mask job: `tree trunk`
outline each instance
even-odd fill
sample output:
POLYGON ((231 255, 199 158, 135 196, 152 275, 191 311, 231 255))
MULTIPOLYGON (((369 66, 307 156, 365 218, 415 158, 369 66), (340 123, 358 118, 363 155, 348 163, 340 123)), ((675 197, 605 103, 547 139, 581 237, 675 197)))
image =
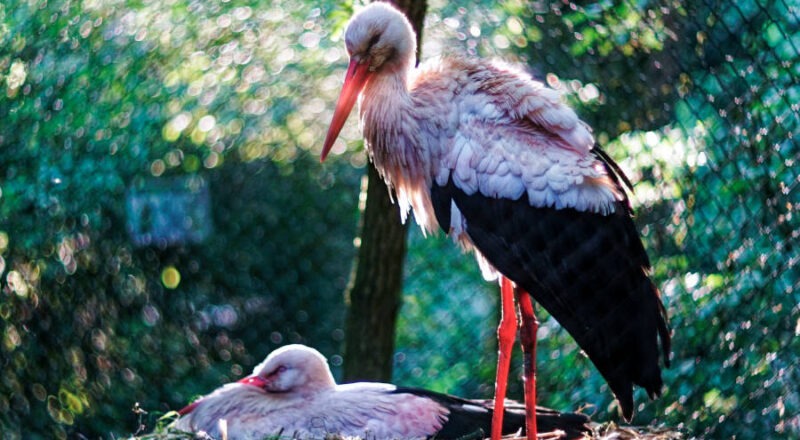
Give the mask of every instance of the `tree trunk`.
POLYGON ((367 188, 362 188, 367 194, 366 205, 362 213, 361 226, 361 242, 357 257, 356 266, 346 298, 349 307, 346 320, 345 351, 343 370, 344 382, 367 381, 380 381, 387 382, 391 380, 396 321, 401 301, 402 281, 408 225, 401 224, 398 207, 391 202, 386 186, 371 162, 368 167, 367 188))
MULTIPOLYGON (((360 237, 361 241, 355 269, 345 298, 348 305, 346 324, 343 376, 343 382, 366 381, 391 381, 396 321, 401 302, 402 283, 408 226, 401 223, 398 206, 392 203, 386 186, 371 162, 368 166, 367 187, 361 189, 367 193, 366 205, 362 213, 360 237)), ((427 5, 427 1, 399 0, 392 2, 408 16, 417 34, 417 55, 419 59, 421 43, 421 29, 427 5)))

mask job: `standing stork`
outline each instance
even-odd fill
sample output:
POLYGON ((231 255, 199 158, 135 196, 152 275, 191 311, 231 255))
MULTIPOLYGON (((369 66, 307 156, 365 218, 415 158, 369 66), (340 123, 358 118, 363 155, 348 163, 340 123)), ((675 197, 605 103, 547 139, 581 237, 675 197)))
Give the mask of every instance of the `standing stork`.
POLYGON ((487 279, 500 277, 502 314, 498 330, 499 350, 492 440, 499 439, 511 347, 516 335, 515 297, 521 314, 520 334, 524 356, 524 387, 528 418, 528 438, 535 438, 535 349, 537 325, 530 296, 543 306, 572 336, 607 381, 627 421, 633 416, 633 384, 643 387, 652 399, 659 395, 662 387, 659 359, 662 351, 667 366, 671 342, 666 314, 657 289, 647 274, 650 264, 632 219, 632 211, 623 183, 632 186, 616 164, 596 146, 589 128, 561 99, 559 93, 506 66, 474 59, 445 58, 414 69, 415 35, 405 15, 386 3, 372 3, 354 16, 347 27, 344 40, 351 59, 320 158, 324 161, 356 101, 360 100, 360 120, 368 154, 390 189, 394 190, 404 219, 411 207, 423 231, 432 232, 440 228, 468 249, 473 249, 487 279))

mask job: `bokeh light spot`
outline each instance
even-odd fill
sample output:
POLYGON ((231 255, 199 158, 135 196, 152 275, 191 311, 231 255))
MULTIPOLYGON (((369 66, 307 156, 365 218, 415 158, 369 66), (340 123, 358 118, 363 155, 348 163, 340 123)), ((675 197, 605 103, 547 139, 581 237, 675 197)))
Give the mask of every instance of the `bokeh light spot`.
POLYGON ((168 266, 162 271, 161 275, 161 279, 162 283, 165 287, 169 289, 173 289, 177 288, 181 280, 181 276, 179 271, 173 266, 168 266))

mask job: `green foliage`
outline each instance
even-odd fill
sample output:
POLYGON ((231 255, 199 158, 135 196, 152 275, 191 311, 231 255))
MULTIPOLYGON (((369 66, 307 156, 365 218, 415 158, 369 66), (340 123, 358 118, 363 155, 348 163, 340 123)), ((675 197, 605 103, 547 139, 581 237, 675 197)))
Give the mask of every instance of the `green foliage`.
POLYGON ((343 165, 320 166, 312 149, 320 142, 324 105, 319 83, 332 73, 324 68, 342 55, 340 49, 328 50, 321 9, 294 2, 270 3, 269 7, 251 8, 223 2, 208 4, 178 0, 164 3, 88 2, 14 2, 0 6, 0 191, 0 317, 0 430, 5 438, 62 438, 79 433, 91 438, 119 436, 137 430, 134 402, 151 412, 144 423, 247 371, 273 348, 288 342, 307 342, 332 355, 339 350, 343 312, 342 293, 353 253, 352 238, 355 230, 358 171, 343 165), (183 175, 204 178, 210 189, 212 234, 204 242, 135 247, 127 233, 126 195, 141 182, 166 181, 183 175))
MULTIPOLYGON (((286 342, 309 342, 339 364, 344 289, 353 255, 359 168, 366 161, 357 144, 338 141, 333 151, 347 154, 320 167, 315 158, 340 85, 345 59, 339 33, 347 17, 330 5, 286 0, 244 6, 236 2, 57 2, 13 0, 0 5, 0 383, 0 429, 7 438, 121 437, 155 425, 159 416, 246 372, 271 349, 286 342), (136 247, 128 236, 125 198, 136 185, 188 176, 203 178, 210 190, 212 233, 204 242, 136 247), (130 410, 137 402, 148 414, 130 410)), ((665 423, 708 438, 767 438, 800 436, 798 267, 798 105, 800 101, 797 11, 782 1, 710 2, 481 2, 467 8, 454 2, 431 2, 422 58, 453 51, 523 60, 550 86, 561 89, 637 184, 633 203, 675 331, 672 366, 665 371, 665 394, 653 403, 640 394, 637 422, 665 423)), ((424 239, 416 230, 410 238, 405 297, 398 332, 394 382, 475 397, 492 396, 497 286, 483 282, 474 260, 442 236, 424 239)), ((596 419, 616 418, 614 404, 603 380, 556 323, 540 312, 539 394, 542 404, 565 410, 591 405, 596 419)), ((347 140, 360 137, 353 123, 344 130, 347 140)), ((521 384, 511 383, 510 397, 521 398, 521 384)))
POLYGON ((432 388, 442 392, 474 397, 488 397, 492 395, 496 362, 495 349, 495 329, 492 324, 498 320, 497 291, 489 284, 481 281, 481 275, 473 256, 463 253, 450 239, 440 235, 424 238, 418 228, 411 230, 402 311, 399 317, 394 379, 396 383, 432 388))

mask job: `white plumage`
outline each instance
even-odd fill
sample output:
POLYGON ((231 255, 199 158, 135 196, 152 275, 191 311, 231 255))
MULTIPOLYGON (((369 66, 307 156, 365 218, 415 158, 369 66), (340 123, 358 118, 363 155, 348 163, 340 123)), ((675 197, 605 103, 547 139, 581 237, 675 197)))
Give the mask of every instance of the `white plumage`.
MULTIPOLYGON (((470 196, 476 192, 489 197, 515 200, 526 195, 530 204, 537 207, 573 208, 582 211, 605 213, 614 212, 614 203, 623 198, 599 162, 590 152, 594 141, 588 128, 562 100, 559 94, 520 72, 498 65, 463 59, 446 59, 438 62, 435 71, 423 65, 411 93, 416 108, 437 107, 436 116, 448 127, 435 127, 429 132, 427 126, 408 129, 420 132, 417 154, 429 163, 437 185, 444 186, 452 178, 456 186, 470 196), (459 90, 458 96, 444 96, 421 92, 420 88, 438 90, 459 90), (443 139, 441 133, 450 133, 443 139)), ((421 225, 428 230, 436 230, 437 224, 432 222, 421 225)), ((412 204, 415 213, 426 208, 412 204)), ((364 127, 376 122, 365 118, 364 127)), ((370 84, 366 84, 364 94, 370 93, 370 84)), ((389 181, 394 180, 387 170, 386 176, 389 181)), ((415 148, 413 143, 404 148, 415 148)))
POLYGON ((182 417, 177 421, 176 428, 193 432, 204 431, 216 438, 222 438, 219 426, 219 420, 225 420, 227 425, 227 439, 262 439, 282 432, 286 436, 296 435, 300 438, 323 438, 329 434, 369 438, 421 439, 432 435, 441 429, 448 416, 448 409, 431 399, 407 393, 392 393, 397 389, 394 385, 377 383, 336 384, 331 374, 326 360, 317 350, 301 345, 288 345, 274 351, 254 369, 252 375, 238 382, 225 385, 182 410, 182 417))
MULTIPOLYGON (((279 435, 283 438, 318 439, 328 438, 332 435, 351 438, 404 440, 409 439, 437 438, 441 440, 484 437, 491 427, 492 409, 483 401, 473 401, 422 389, 399 387, 389 384, 364 382, 341 385, 335 383, 325 358, 317 351, 299 343, 276 349, 248 376, 235 383, 227 384, 178 411, 180 417, 172 427, 180 430, 196 433, 204 432, 215 439, 242 440, 261 440, 279 435)), ((563 438, 582 438, 590 419, 580 414, 562 413, 538 407, 536 417, 548 432, 560 432, 563 438)), ((517 409, 507 410, 502 433, 518 433, 524 429, 525 415, 517 409)))

